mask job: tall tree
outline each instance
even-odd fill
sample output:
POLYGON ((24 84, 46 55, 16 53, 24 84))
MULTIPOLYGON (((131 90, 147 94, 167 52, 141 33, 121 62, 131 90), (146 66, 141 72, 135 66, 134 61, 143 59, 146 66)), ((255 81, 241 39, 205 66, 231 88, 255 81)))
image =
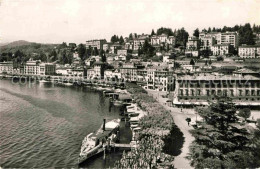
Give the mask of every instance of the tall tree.
POLYGON ((106 56, 104 50, 100 50, 99 55, 102 61, 102 62, 106 62, 106 56))
POLYGON ((86 54, 86 48, 84 44, 79 44, 77 48, 78 54, 78 56, 82 59, 80 60, 84 61, 86 57, 85 52, 86 54))
POLYGON ((252 135, 248 132, 243 123, 239 122, 238 118, 236 114, 236 110, 234 105, 231 100, 225 97, 219 97, 216 103, 212 103, 208 108, 203 108, 198 110, 199 115, 204 119, 198 122, 197 121, 198 127, 193 130, 192 134, 195 138, 190 147, 190 157, 192 166, 196 168, 249 168, 254 166, 254 162, 253 151, 250 145, 251 143, 252 135))
POLYGON ((120 36, 119 43, 122 44, 124 43, 124 40, 122 36, 120 36))
POLYGON ((129 35, 129 40, 133 40, 133 34, 131 32, 129 35))
POLYGON ((198 37, 199 37, 199 29, 198 28, 194 30, 193 36, 198 37))
POLYGON ((152 29, 151 36, 154 36, 155 34, 154 29, 152 29))
POLYGON ((177 44, 179 45, 186 46, 186 43, 188 39, 189 33, 188 35, 188 31, 187 33, 184 28, 179 29, 181 30, 177 30, 176 41, 177 44))

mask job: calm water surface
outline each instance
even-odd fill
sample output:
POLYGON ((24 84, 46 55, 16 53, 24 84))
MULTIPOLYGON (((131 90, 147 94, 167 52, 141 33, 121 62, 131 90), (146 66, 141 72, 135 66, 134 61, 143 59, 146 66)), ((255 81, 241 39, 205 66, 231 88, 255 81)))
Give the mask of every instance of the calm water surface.
MULTIPOLYGON (((109 100, 103 96, 101 92, 96 92, 80 87, 61 87, 50 84, 25 84, 13 83, 9 80, 0 80, 0 167, 24 168, 35 167, 33 168, 62 167, 77 167, 77 159, 79 154, 82 141, 85 136, 91 132, 96 131, 102 124, 103 118, 110 119, 119 118, 120 109, 112 107, 109 112, 109 100)), ((102 155, 93 158, 86 163, 83 167, 97 168, 112 167, 115 160, 120 159, 122 151, 110 154, 104 161, 102 155)), ((126 143, 131 136, 130 130, 126 128, 121 123, 121 141, 126 143)))

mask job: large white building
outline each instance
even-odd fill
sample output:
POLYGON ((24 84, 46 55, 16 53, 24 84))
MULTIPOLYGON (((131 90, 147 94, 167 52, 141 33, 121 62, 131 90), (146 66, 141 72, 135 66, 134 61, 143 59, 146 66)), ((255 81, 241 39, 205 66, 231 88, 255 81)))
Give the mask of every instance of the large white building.
POLYGON ((105 39, 102 39, 98 40, 90 40, 86 41, 86 48, 90 48, 89 47, 93 48, 97 48, 98 50, 103 49, 103 44, 107 42, 106 41, 105 39))
POLYGON ((155 35, 151 37, 151 41, 150 42, 152 46, 158 46, 164 43, 164 44, 175 45, 175 37, 173 36, 169 36, 165 34, 161 34, 163 35, 155 35))
POLYGON ((24 74, 27 75, 39 75, 40 73, 39 65, 41 61, 39 60, 33 60, 31 59, 25 63, 24 68, 24 74))
POLYGON ((13 72, 13 62, 9 61, 11 62, 0 62, 0 73, 3 74, 12 74, 13 72))
POLYGON ((204 32, 201 32, 199 36, 199 37, 202 42, 202 49, 208 49, 212 46, 216 44, 220 45, 229 43, 231 45, 235 48, 239 47, 238 46, 238 41, 239 37, 237 32, 227 32, 223 33, 219 32, 212 32, 208 33, 204 32))
POLYGON ((230 44, 216 44, 218 45, 213 45, 211 48, 211 50, 213 54, 214 55, 216 56, 221 55, 225 55, 230 53, 231 52, 232 52, 231 48, 232 48, 230 44))
POLYGON ((247 46, 239 46, 238 51, 238 55, 243 58, 259 58, 260 56, 260 45, 249 46, 245 45, 247 46))

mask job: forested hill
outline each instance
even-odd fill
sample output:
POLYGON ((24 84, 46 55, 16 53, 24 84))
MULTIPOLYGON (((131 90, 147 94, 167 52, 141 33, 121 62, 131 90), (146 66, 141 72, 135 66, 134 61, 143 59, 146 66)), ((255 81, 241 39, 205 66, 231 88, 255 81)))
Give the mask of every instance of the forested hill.
POLYGON ((24 62, 28 60, 31 58, 38 60, 39 59, 43 61, 48 61, 52 62, 58 60, 58 54, 62 51, 68 52, 67 51, 67 47, 66 43, 62 44, 44 44, 32 42, 25 41, 23 40, 18 40, 20 41, 15 41, 5 45, 1 46, 0 47, 0 62, 5 61, 11 61, 24 62))

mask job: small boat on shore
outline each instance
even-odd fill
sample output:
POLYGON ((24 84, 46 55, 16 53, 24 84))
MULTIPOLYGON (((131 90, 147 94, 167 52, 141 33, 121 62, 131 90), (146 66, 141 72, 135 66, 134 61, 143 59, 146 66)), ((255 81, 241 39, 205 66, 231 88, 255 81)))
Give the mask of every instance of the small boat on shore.
POLYGON ((115 141, 117 138, 117 131, 119 131, 120 119, 115 119, 110 121, 106 123, 104 118, 104 123, 96 133, 91 133, 86 136, 82 142, 81 151, 78 160, 78 164, 82 163, 83 162, 91 157, 104 151, 106 144, 107 141, 115 141))

